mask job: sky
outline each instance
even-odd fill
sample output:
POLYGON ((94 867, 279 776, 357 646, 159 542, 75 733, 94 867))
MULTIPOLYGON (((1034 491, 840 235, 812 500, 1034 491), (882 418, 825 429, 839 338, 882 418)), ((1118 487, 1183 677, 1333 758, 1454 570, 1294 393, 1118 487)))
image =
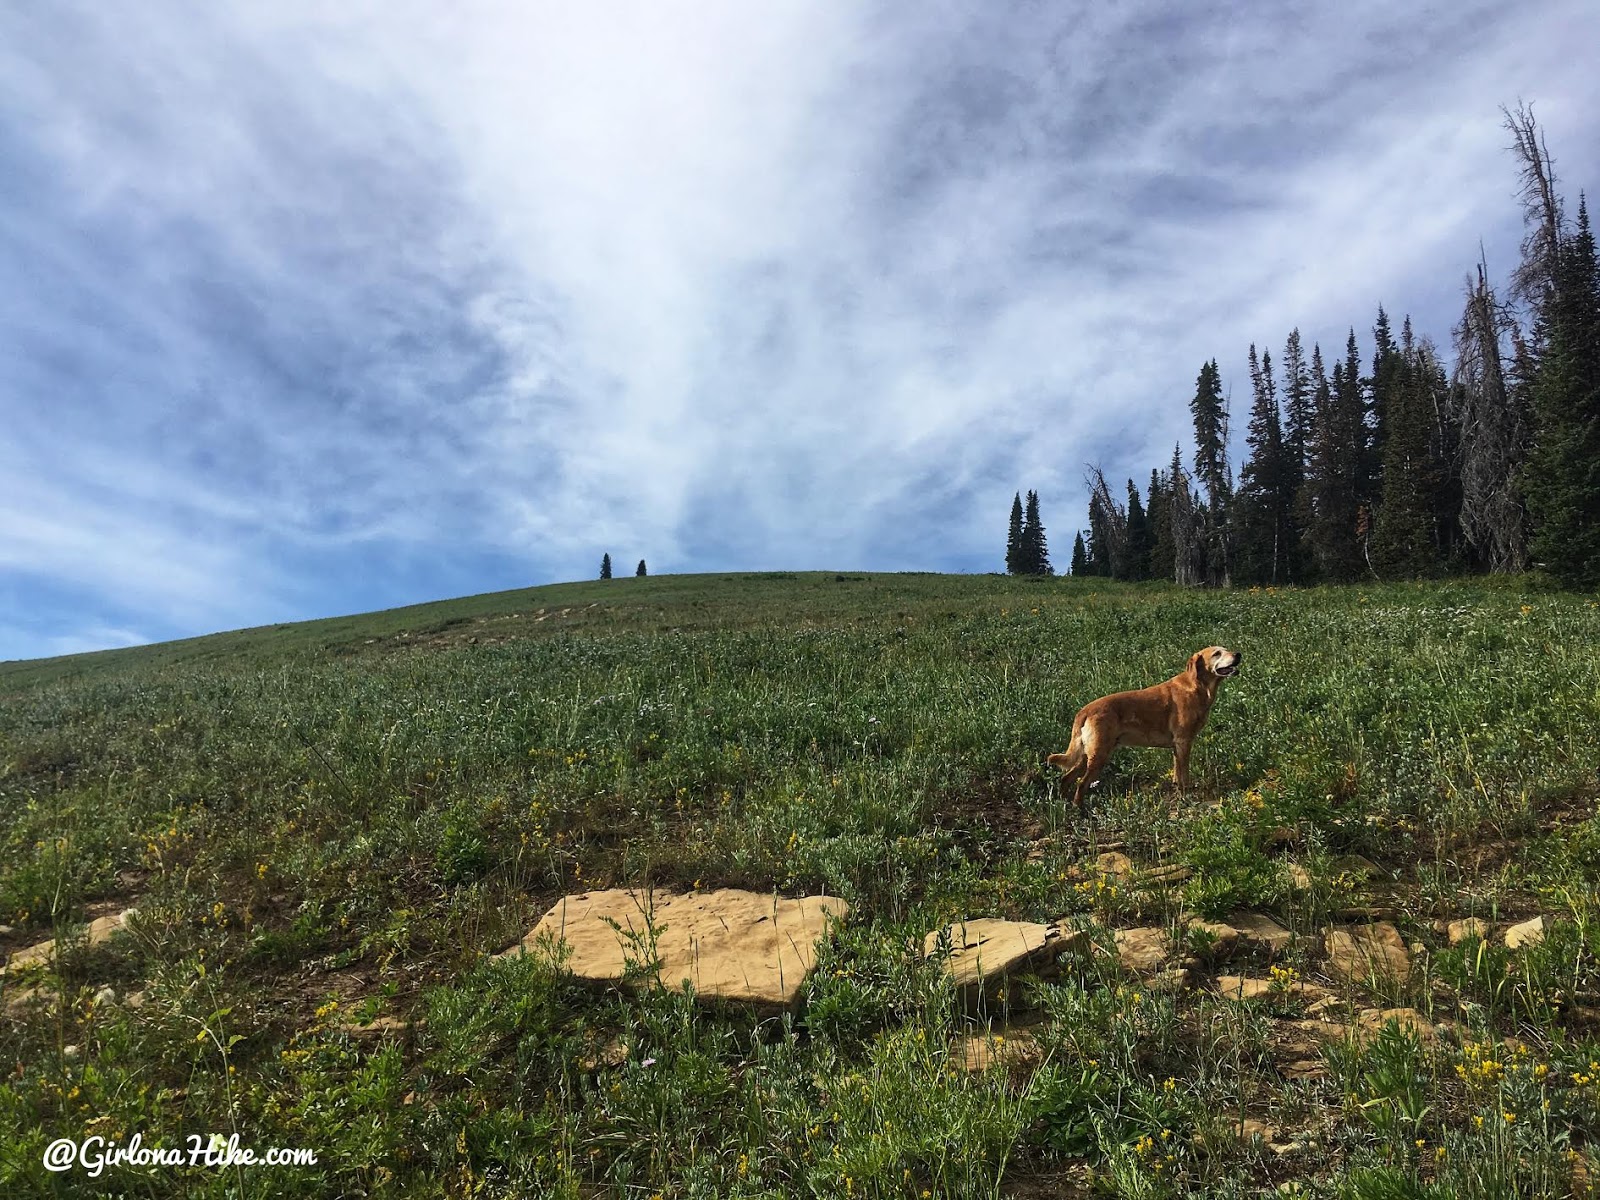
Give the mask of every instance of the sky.
POLYGON ((1085 464, 1143 483, 1191 435, 1187 407, 1201 363, 1218 358, 1243 446, 1250 344, 1278 352, 1291 328, 1334 354, 1353 325, 1368 359, 1378 305, 1446 348, 1480 246, 1497 280, 1515 265, 1522 225, 1500 106, 1532 101, 1569 200, 1600 182, 1600 77, 1582 48, 1600 45, 1600 8, 1586 0, 1288 5, 803 0, 555 3, 149 3, 0 5, 0 660, 54 655, 588 577, 608 551, 621 574, 784 569, 999 571, 1013 493, 1036 488, 1055 557, 1063 563, 1086 508, 1085 464))

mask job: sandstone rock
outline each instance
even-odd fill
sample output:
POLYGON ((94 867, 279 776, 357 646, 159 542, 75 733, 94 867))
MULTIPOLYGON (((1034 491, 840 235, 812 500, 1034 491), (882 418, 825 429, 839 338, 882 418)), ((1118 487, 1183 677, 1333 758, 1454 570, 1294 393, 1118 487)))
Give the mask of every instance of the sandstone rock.
POLYGON ((99 989, 93 997, 93 1003, 97 1007, 114 1004, 117 998, 115 991, 112 987, 106 986, 99 989))
POLYGON ((1194 985, 1190 968, 1180 966, 1160 971, 1148 979, 1147 986, 1151 992, 1174 993, 1186 990, 1194 985))
POLYGON ((630 959, 643 970, 643 977, 673 988, 689 983, 700 998, 747 1003, 760 1008, 781 1009, 793 1007, 817 959, 817 946, 832 920, 843 920, 849 905, 835 897, 780 898, 731 888, 686 894, 612 889, 561 898, 510 954, 534 952, 552 940, 565 942, 572 952, 564 964, 576 977, 596 983, 636 983, 625 977, 630 959))
POLYGON ((1370 880, 1378 878, 1382 873, 1378 867, 1367 858, 1355 853, 1333 857, 1327 866, 1334 875, 1345 874, 1360 880, 1370 880))
POLYGON ((1144 927, 1117 930, 1114 935, 1120 963, 1124 969, 1139 975, 1151 975, 1165 967, 1173 956, 1168 931, 1163 927, 1144 927))
POLYGON ((1276 1140, 1277 1132, 1275 1127, 1255 1118, 1245 1118, 1235 1126, 1240 1140, 1247 1143, 1269 1143, 1276 1140))
POLYGON ((136 1010, 142 1008, 146 1001, 146 993, 141 990, 129 993, 123 997, 122 1003, 123 1007, 136 1010))
POLYGON ((81 1047, 75 1044, 70 1044, 63 1047, 61 1053, 64 1060, 69 1061, 77 1061, 82 1055, 81 1047))
POLYGON ((952 1048, 950 1063, 954 1069, 967 1073, 980 1073, 996 1065, 1012 1069, 1032 1067, 1042 1059, 1044 1053, 1033 1035, 1025 1030, 1003 1031, 959 1037, 952 1048))
POLYGON ((1310 1004, 1332 998, 1325 989, 1313 983, 1297 980, 1286 985, 1275 985, 1274 980, 1234 975, 1222 975, 1217 978, 1218 993, 1225 999, 1240 1001, 1262 1000, 1274 997, 1306 1004, 1310 1004))
POLYGON ((1489 933, 1489 925, 1484 921, 1474 916, 1449 922, 1445 929, 1448 945, 1453 947, 1470 938, 1486 939, 1489 933))
POLYGON ((1390 1021, 1394 1022, 1404 1032, 1414 1035, 1427 1047, 1437 1043, 1437 1034, 1432 1025, 1424 1015, 1414 1008, 1363 1009, 1357 1016, 1358 1038, 1365 1042, 1377 1036, 1390 1021))
POLYGON ((1245 977, 1234 975, 1221 975, 1216 980, 1219 994, 1225 999, 1240 1001, 1260 1000, 1271 996, 1273 991, 1272 981, 1265 979, 1245 977))
POLYGON ((1196 953, 1205 961, 1214 963, 1224 961, 1232 957, 1240 944, 1240 931, 1229 924, 1193 919, 1185 923, 1186 932, 1200 931, 1201 936, 1187 939, 1190 945, 1196 948, 1196 953), (1207 943, 1204 949, 1198 948, 1202 941, 1207 943))
POLYGON ((1388 980, 1403 984, 1409 979, 1411 960, 1403 941, 1395 927, 1387 922, 1380 922, 1364 927, 1330 929, 1326 936, 1327 965, 1329 973, 1342 980, 1365 986, 1388 980))
POLYGON ((1309 872, 1299 864, 1290 862, 1285 865, 1285 870, 1292 888, 1301 891, 1310 891, 1313 885, 1313 881, 1309 872))
POLYGON ((1109 851, 1099 855, 1096 860, 1096 868, 1100 873, 1119 878, 1127 878, 1134 872, 1134 864, 1127 854, 1115 851, 1109 851))
POLYGON ((1056 973, 1058 957, 1066 952, 1081 953, 1087 950, 1091 941, 1087 932, 1058 923, 1049 925, 986 918, 965 921, 928 934, 924 940, 924 954, 930 956, 937 952, 942 941, 947 940, 951 951, 943 967, 958 988, 963 1002, 969 1009, 988 997, 998 998, 1008 976, 1036 973, 1047 978, 1056 973))
POLYGON ((1281 848, 1297 845, 1303 840, 1298 830, 1285 826, 1280 826, 1274 828, 1267 833, 1265 840, 1268 848, 1281 848))
POLYGON ((1288 949, 1294 937, 1290 931, 1262 913, 1236 912, 1228 916, 1227 923, 1235 928, 1240 935, 1242 944, 1248 949, 1263 951, 1271 958, 1276 958, 1288 949))
POLYGON ((342 1023, 340 1027, 347 1033, 353 1037, 379 1040, 386 1036, 403 1038, 409 1035, 412 1029, 410 1022, 391 1016, 380 1016, 364 1023, 353 1020, 342 1023))
MULTIPOLYGON (((134 910, 130 909, 123 913, 99 917, 89 923, 80 938, 67 937, 68 945, 80 944, 92 948, 105 944, 122 928, 125 918, 134 910)), ((19 950, 11 956, 5 967, 7 972, 25 969, 29 967, 49 965, 54 959, 56 951, 56 940, 50 939, 19 950)))
POLYGON ((53 1011, 59 999, 58 994, 51 988, 42 986, 22 989, 7 989, 5 993, 5 1012, 8 1018, 18 1021, 24 1021, 35 1010, 53 1011))
POLYGON ((1142 871, 1142 878, 1148 883, 1168 885, 1184 882, 1192 876, 1192 868, 1183 864, 1171 864, 1163 866, 1154 866, 1142 871))
POLYGON ((1536 946, 1544 940, 1546 929, 1546 922, 1542 915, 1509 927, 1505 933, 1505 945, 1512 950, 1527 946, 1536 946))

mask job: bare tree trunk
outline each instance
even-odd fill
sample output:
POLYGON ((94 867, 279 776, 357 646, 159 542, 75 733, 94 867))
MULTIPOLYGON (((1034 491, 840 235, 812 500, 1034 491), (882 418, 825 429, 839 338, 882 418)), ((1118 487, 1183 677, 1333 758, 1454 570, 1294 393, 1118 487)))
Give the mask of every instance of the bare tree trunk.
POLYGON ((1492 572, 1503 573, 1522 571, 1527 566, 1526 515, 1515 481, 1525 453, 1528 432, 1525 415, 1507 382, 1502 339, 1516 334, 1516 322, 1489 287, 1484 263, 1479 259, 1476 284, 1468 280, 1465 314, 1453 333, 1456 356, 1455 383, 1462 393, 1460 473, 1462 485, 1461 527, 1464 537, 1492 572))
POLYGON ((1556 179, 1552 161, 1541 130, 1537 126, 1531 105, 1519 101, 1515 112, 1502 108, 1506 128, 1514 137, 1512 149, 1519 162, 1519 196, 1522 201, 1527 232, 1522 243, 1522 261, 1513 275, 1513 292, 1531 306, 1538 308, 1554 284, 1558 254, 1563 228, 1561 200, 1556 191, 1556 179))
POLYGON ((1094 532, 1106 542, 1104 546, 1096 546, 1096 554, 1105 553, 1112 576, 1116 578, 1126 578, 1128 544, 1127 515, 1125 506, 1119 505, 1108 486, 1099 464, 1086 465, 1085 482, 1090 491, 1092 501, 1098 501, 1104 515, 1104 530, 1094 532))
POLYGON ((1204 583, 1205 537, 1206 533, 1195 495, 1186 472, 1179 469, 1172 481, 1168 499, 1170 520, 1175 551, 1174 560, 1174 581, 1183 586, 1196 586, 1204 583))

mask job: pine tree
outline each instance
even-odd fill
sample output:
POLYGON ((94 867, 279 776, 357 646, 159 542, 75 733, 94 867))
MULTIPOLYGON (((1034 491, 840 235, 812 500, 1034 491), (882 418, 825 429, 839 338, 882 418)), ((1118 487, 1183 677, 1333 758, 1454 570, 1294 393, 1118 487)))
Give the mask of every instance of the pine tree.
POLYGON ((1375 345, 1372 370, 1366 400, 1364 425, 1369 434, 1363 464, 1367 498, 1374 504, 1383 493, 1383 468, 1389 409, 1395 401, 1394 394, 1402 384, 1401 378, 1404 368, 1401 350, 1394 340, 1387 312, 1380 303, 1374 326, 1375 345))
POLYGON ((1305 485, 1306 535, 1320 578, 1329 582, 1347 582, 1357 577, 1363 560, 1358 528, 1363 515, 1357 490, 1364 442, 1359 377, 1352 378, 1345 363, 1335 362, 1331 382, 1323 373, 1320 347, 1314 347, 1312 372, 1315 385, 1310 461, 1305 485))
POLYGON ((1020 492, 1015 494, 1010 516, 1006 553, 1006 570, 1008 574, 1016 575, 1022 573, 1022 537, 1024 513, 1020 492))
POLYGON ((609 552, 604 554, 601 565, 600 574, 601 579, 612 579, 612 567, 609 552))
POLYGON ((1206 492, 1206 507, 1202 522, 1206 575, 1213 584, 1227 585, 1231 576, 1227 532, 1232 482, 1227 460, 1228 418, 1217 361, 1213 359, 1203 366, 1197 380, 1196 393, 1190 404, 1196 439, 1195 465, 1196 477, 1206 492))
POLYGON ((1071 562, 1070 574, 1077 579, 1085 576, 1089 573, 1085 545, 1081 530, 1075 536, 1071 562))
POLYGON ((1535 437, 1523 477, 1523 489, 1534 528, 1531 546, 1534 559, 1565 585, 1588 588, 1600 583, 1600 263, 1584 197, 1580 197, 1576 230, 1560 240, 1554 284, 1537 323, 1543 346, 1532 394, 1535 437))
POLYGON ((1086 575, 1098 577, 1109 576, 1111 563, 1109 521, 1104 503, 1099 493, 1091 489, 1088 508, 1089 537, 1086 546, 1086 575))
POLYGON ((1127 483, 1128 492, 1127 513, 1127 543, 1125 553, 1124 578, 1133 581, 1141 581, 1149 578, 1149 569, 1154 540, 1147 512, 1141 502, 1138 490, 1133 480, 1129 479, 1127 483))
POLYGON ((636 577, 646 577, 648 573, 645 559, 641 559, 636 569, 636 577))
POLYGON ((1412 346, 1407 353, 1395 352, 1399 363, 1383 363, 1387 434, 1384 445, 1381 503, 1378 508, 1371 544, 1373 569, 1390 578, 1417 578, 1436 574, 1441 564, 1436 516, 1436 494, 1444 484, 1444 474, 1435 456, 1434 388, 1439 374, 1431 359, 1412 346))
POLYGON ((1047 575, 1053 573, 1049 561, 1046 533, 1040 517, 1038 493, 1031 489, 1027 494, 1024 520, 1020 538, 1022 574, 1047 575))
POLYGON ((1148 493, 1147 515, 1151 536, 1151 550, 1144 578, 1171 581, 1174 577, 1175 554, 1169 505, 1169 485, 1163 473, 1153 468, 1148 493))
POLYGON ((1270 352, 1258 359, 1254 344, 1249 349, 1249 366, 1254 396, 1246 439, 1251 454, 1241 471, 1239 491, 1234 506, 1236 517, 1233 534, 1237 580, 1244 583, 1281 583, 1287 568, 1287 550, 1294 536, 1292 525, 1293 483, 1286 459, 1270 352))

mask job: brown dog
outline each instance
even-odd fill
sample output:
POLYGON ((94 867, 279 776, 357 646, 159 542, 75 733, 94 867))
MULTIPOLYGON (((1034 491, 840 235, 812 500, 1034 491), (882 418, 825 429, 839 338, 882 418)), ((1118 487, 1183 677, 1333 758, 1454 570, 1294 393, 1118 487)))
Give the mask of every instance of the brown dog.
POLYGON ((1216 645, 1191 655, 1186 670, 1162 684, 1102 697, 1083 707, 1076 715, 1068 750, 1050 755, 1047 761, 1063 770, 1063 787, 1076 780, 1074 799, 1079 811, 1084 811, 1088 788, 1095 782, 1113 750, 1120 745, 1171 748, 1174 753, 1178 790, 1186 791, 1189 784, 1188 761, 1192 743, 1205 724, 1222 679, 1235 672, 1243 655, 1216 645))

